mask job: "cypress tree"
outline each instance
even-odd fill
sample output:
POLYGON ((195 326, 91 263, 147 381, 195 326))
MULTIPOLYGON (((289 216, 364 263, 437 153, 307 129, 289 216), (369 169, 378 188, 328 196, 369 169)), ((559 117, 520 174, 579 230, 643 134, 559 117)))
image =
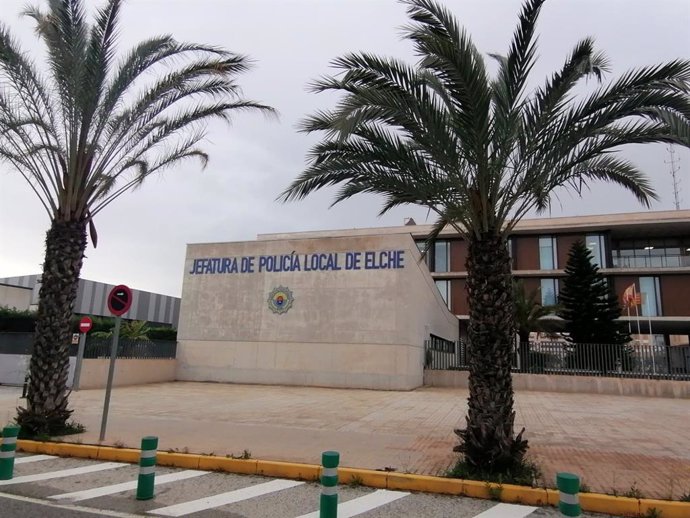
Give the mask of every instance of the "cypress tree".
POLYGON ((627 370, 633 366, 634 359, 630 348, 626 345, 631 339, 623 323, 618 320, 621 315, 621 308, 618 299, 597 265, 593 261, 593 256, 582 241, 578 241, 571 248, 560 291, 558 316, 565 320, 566 339, 570 345, 566 361, 568 367, 573 368, 608 371, 627 370))

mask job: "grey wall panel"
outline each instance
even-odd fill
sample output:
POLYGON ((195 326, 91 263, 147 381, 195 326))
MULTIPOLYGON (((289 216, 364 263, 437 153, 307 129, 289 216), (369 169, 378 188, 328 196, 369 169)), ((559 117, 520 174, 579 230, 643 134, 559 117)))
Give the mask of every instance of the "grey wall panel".
POLYGON ((151 292, 141 292, 139 299, 140 299, 138 310, 139 320, 148 320, 148 309, 151 303, 151 292))
POLYGON ((74 308, 74 312, 82 314, 91 314, 91 300, 94 288, 93 283, 89 281, 79 282, 79 286, 77 292, 77 297, 74 308))
POLYGON ((156 322, 165 322, 165 315, 169 301, 169 300, 167 296, 161 296, 160 298, 161 300, 157 314, 156 322))
POLYGON ((102 283, 96 283, 96 286, 94 290, 94 296, 93 301, 91 306, 91 310, 92 314, 97 314, 99 315, 108 314, 107 309, 106 297, 107 297, 106 289, 106 285, 102 283))
POLYGON ((88 314, 92 314, 94 306, 96 295, 97 289, 98 291, 99 283, 94 282, 92 286, 91 295, 87 301, 89 310, 91 312, 88 314))
POLYGON ((147 319, 149 321, 155 321, 156 315, 160 305, 160 300, 161 296, 158 294, 151 294, 151 298, 150 303, 148 310, 147 319))
POLYGON ((137 320, 141 320, 139 313, 139 307, 140 301, 142 294, 142 292, 138 290, 133 290, 133 296, 132 305, 129 311, 130 318, 137 320))
MULTIPOLYGON (((133 297, 132 307, 123 317, 127 319, 146 320, 152 322, 164 323, 176 326, 179 317, 180 303, 180 298, 132 289, 133 297)), ((74 313, 97 316, 111 316, 107 307, 107 295, 115 285, 82 279, 81 278, 74 307, 74 313)), ((30 275, 0 278, 0 282, 11 286, 15 286, 32 288, 31 305, 38 305, 40 286, 40 275, 30 275)))

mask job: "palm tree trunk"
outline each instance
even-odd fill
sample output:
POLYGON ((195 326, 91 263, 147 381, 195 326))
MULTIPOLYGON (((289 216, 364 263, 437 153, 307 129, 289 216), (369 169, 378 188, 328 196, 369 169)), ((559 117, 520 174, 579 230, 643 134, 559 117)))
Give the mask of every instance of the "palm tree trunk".
POLYGON ((67 385, 69 368, 70 320, 77 293, 79 276, 86 245, 86 221, 53 221, 46 237, 46 251, 40 290, 38 312, 30 366, 26 408, 19 408, 17 420, 25 434, 34 435, 44 434, 52 435, 61 433, 72 411, 68 409, 68 392, 67 385))
POLYGON ((468 467, 483 472, 500 473, 510 469, 521 462, 527 447, 527 441, 522 439, 522 432, 514 437, 514 425, 513 394, 511 372, 511 354, 514 337, 514 323, 513 290, 511 280, 510 260, 505 240, 496 232, 488 232, 469 240, 468 258, 466 263, 468 275, 466 285, 469 303, 469 389, 468 412, 465 430, 454 430, 462 441, 454 450, 464 454, 464 460, 468 467))

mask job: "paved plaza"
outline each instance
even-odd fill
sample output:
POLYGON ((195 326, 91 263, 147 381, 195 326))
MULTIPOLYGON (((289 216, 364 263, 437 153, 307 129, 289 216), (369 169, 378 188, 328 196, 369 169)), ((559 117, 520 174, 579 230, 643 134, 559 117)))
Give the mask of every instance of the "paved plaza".
MULTIPOLYGON (((246 449, 255 458, 319 463, 321 450, 338 449, 344 466, 441 475, 455 462, 451 447, 457 442, 452 430, 464 422, 467 393, 465 389, 424 388, 409 392, 395 392, 295 387, 176 382, 114 389, 112 398, 106 443, 138 447, 142 435, 159 435, 161 450, 240 455, 246 449)), ((541 465, 547 485, 551 486, 556 471, 564 470, 579 473, 592 491, 623 494, 636 487, 645 497, 667 498, 690 492, 690 400, 682 399, 645 398, 583 394, 523 392, 516 394, 516 426, 527 428, 531 457, 541 465)), ((97 444, 104 390, 86 390, 73 393, 71 399, 75 419, 87 426, 87 432, 66 440, 97 444)), ((0 388, 0 419, 6 421, 14 415, 14 408, 22 402, 19 389, 0 388)))

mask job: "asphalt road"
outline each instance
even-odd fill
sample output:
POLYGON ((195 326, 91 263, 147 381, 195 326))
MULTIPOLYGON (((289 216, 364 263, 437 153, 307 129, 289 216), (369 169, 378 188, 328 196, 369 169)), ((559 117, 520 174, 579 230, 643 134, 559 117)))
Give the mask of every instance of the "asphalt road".
POLYGON ((128 518, 135 515, 121 514, 104 514, 103 510, 96 509, 76 508, 72 506, 57 506, 36 500, 10 495, 0 494, 0 516, 10 518, 101 518, 104 516, 115 516, 123 518, 128 518))

